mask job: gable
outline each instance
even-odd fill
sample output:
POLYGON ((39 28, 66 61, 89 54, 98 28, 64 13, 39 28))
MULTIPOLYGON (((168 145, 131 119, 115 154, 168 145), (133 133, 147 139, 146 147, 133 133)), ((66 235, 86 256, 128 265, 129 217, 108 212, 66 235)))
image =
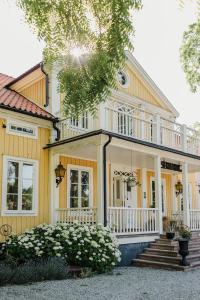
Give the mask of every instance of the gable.
POLYGON ((46 102, 46 77, 42 70, 41 69, 41 65, 39 64, 37 65, 20 76, 12 82, 9 85, 9 89, 10 89, 29 99, 42 107, 44 107, 44 106, 46 102))
POLYGON ((125 65, 124 70, 128 77, 128 85, 124 87, 118 83, 118 90, 121 92, 130 96, 133 96, 144 102, 148 103, 162 109, 176 117, 179 115, 175 108, 173 106, 166 97, 160 90, 153 81, 139 64, 135 58, 127 51, 127 60, 125 65))

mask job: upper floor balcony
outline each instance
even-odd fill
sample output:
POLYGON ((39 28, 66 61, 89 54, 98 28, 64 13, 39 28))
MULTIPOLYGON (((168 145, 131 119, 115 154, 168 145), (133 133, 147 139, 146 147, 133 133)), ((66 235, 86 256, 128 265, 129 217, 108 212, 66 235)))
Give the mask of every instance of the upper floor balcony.
POLYGON ((79 120, 73 119, 61 119, 58 126, 60 130, 62 140, 86 133, 90 131, 101 129, 127 137, 129 137, 146 142, 173 149, 198 156, 200 156, 200 133, 191 128, 162 116, 157 113, 150 112, 140 108, 115 101, 108 101, 100 107, 95 117, 86 112, 83 113, 79 120))

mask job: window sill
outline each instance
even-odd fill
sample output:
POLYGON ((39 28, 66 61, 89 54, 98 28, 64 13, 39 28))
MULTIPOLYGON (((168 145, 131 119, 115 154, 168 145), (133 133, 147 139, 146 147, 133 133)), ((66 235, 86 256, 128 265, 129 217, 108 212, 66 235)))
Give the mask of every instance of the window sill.
POLYGON ((37 213, 34 211, 26 211, 22 212, 16 211, 2 211, 1 214, 1 216, 18 216, 16 217, 23 216, 37 216, 37 213))

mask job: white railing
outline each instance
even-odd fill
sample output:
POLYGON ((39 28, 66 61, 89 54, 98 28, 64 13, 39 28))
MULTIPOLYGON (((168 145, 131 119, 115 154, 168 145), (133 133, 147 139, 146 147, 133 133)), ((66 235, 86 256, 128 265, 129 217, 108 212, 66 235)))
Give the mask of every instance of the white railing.
POLYGON ((99 118, 88 115, 87 124, 82 122, 73 122, 69 119, 61 120, 58 125, 61 133, 61 140, 83 134, 89 131, 100 129, 105 129, 111 132, 117 133, 123 136, 131 137, 136 139, 161 145, 170 148, 200 156, 200 134, 196 131, 186 126, 158 116, 134 106, 128 105, 118 102, 111 102, 105 103, 105 107, 101 111, 99 118), (73 125, 77 123, 77 127, 73 125))
POLYGON ((199 157, 200 153, 200 134, 196 131, 194 129, 190 128, 187 127, 187 132, 186 130, 187 138, 186 136, 187 140, 187 152, 193 154, 198 155, 199 157))
POLYGON ((57 215, 57 222, 61 223, 65 223, 72 224, 75 222, 79 222, 81 224, 96 224, 96 220, 97 210, 96 208, 67 208, 63 209, 56 209, 57 215))
POLYGON ((200 210, 190 210, 190 229, 193 231, 199 231, 200 229, 200 210))
POLYGON ((138 109, 131 112, 128 112, 120 111, 117 109, 112 109, 106 106, 105 111, 105 129, 112 132, 121 134, 122 135, 150 142, 155 142, 156 134, 156 124, 152 114, 148 113, 144 113, 144 111, 138 109))
POLYGON ((158 233, 159 231, 159 226, 158 209, 142 208, 135 208, 113 207, 109 207, 108 210, 108 225, 112 232, 118 235, 135 234, 141 234, 158 233))
POLYGON ((160 139, 161 145, 171 148, 179 150, 181 150, 183 145, 183 138, 182 125, 163 118, 161 118, 160 121, 160 139))

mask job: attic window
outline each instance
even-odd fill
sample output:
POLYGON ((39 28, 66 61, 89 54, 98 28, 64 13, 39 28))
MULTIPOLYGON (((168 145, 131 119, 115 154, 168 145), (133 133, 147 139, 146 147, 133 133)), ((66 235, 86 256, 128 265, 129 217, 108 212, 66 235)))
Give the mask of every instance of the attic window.
POLYGON ((118 82, 119 82, 121 86, 126 87, 127 87, 129 83, 128 76, 124 71, 120 70, 120 72, 119 70, 117 76, 118 82))
POLYGON ((22 136, 26 136, 32 138, 37 138, 37 127, 30 124, 27 124, 15 122, 9 121, 7 125, 7 132, 8 134, 12 134, 22 136))

